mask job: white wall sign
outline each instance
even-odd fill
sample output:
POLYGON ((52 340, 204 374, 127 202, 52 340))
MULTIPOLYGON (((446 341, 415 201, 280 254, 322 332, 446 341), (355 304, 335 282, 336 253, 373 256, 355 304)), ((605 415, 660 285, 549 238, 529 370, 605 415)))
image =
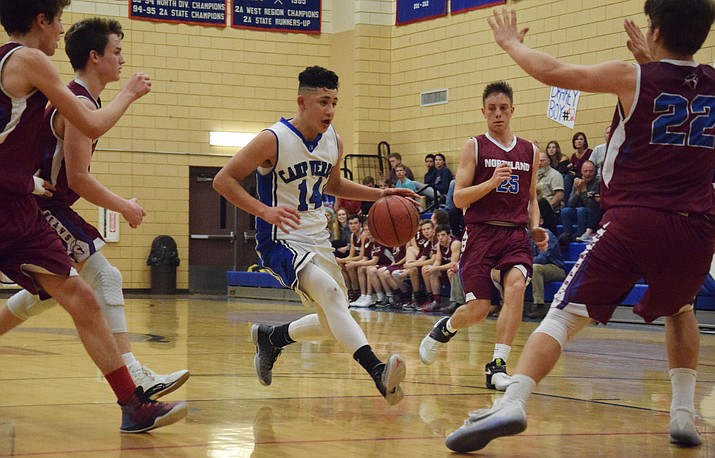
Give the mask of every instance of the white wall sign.
POLYGON ((551 87, 550 95, 548 103, 547 114, 548 118, 572 129, 574 128, 578 104, 581 91, 564 89, 556 87, 551 87))

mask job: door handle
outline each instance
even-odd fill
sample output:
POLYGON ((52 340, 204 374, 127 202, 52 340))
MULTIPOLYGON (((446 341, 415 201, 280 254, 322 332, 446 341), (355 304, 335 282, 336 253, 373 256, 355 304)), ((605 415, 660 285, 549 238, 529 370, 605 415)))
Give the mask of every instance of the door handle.
POLYGON ((255 243, 256 238, 255 234, 250 234, 249 232, 245 231, 243 233, 243 243, 246 244, 250 242, 248 241, 254 241, 255 243))
POLYGON ((228 240, 232 242, 235 240, 235 234, 233 231, 229 234, 191 234, 190 237, 191 239, 208 240, 228 240))

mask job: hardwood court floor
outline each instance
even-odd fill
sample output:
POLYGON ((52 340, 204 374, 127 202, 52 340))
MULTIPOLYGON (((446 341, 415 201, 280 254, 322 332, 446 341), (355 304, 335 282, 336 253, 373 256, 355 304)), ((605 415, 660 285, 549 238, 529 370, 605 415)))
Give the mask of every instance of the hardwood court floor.
MULTIPOLYGON (((152 368, 163 373, 187 367, 193 375, 185 386, 167 398, 188 400, 191 408, 186 420, 148 434, 127 435, 119 434, 120 413, 111 391, 82 349, 67 315, 57 307, 0 338, 0 456, 85 457, 356 457, 446 457, 454 455, 443 445, 444 435, 460 425, 469 410, 483 408, 498 396, 484 387, 483 365, 491 356, 495 325, 492 319, 456 336, 432 367, 422 366, 417 353, 419 342, 437 318, 429 315, 367 311, 354 312, 379 357, 397 351, 408 361, 404 402, 389 408, 360 367, 331 340, 292 344, 278 360, 271 387, 262 387, 254 376, 250 323, 257 321, 280 323, 297 318, 307 311, 302 305, 232 300, 220 297, 134 298, 128 300, 127 313, 135 354, 152 368)), ((494 441, 479 455, 521 457, 661 457, 715 457, 715 336, 704 334, 696 404, 702 417, 698 424, 705 444, 692 450, 670 446, 667 434, 670 391, 664 359, 662 327, 609 326, 589 327, 569 346, 555 371, 538 387, 528 406, 529 428, 521 435, 494 441)), ((524 323, 512 355, 512 367, 535 323, 524 323)))

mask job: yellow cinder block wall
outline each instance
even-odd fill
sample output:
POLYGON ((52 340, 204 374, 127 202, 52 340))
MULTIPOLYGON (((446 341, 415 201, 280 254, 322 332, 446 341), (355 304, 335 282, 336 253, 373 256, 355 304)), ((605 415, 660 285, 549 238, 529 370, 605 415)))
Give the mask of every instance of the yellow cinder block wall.
MULTIPOLYGON (((308 65, 323 65, 336 71, 341 77, 339 109, 334 125, 344 140, 346 153, 374 153, 378 142, 386 139, 420 178, 424 173, 423 158, 426 153, 443 152, 454 173, 465 139, 486 130, 481 111, 481 93, 486 83, 503 78, 514 87, 516 111, 511 125, 516 135, 545 144, 552 139, 559 140, 565 153, 571 151, 571 137, 575 131, 585 131, 592 147, 602 142, 603 129, 610 122, 616 101, 614 96, 586 94, 581 95, 575 130, 568 129, 545 118, 549 89, 524 74, 493 42, 486 20, 492 9, 480 10, 399 27, 394 26, 395 0, 323 0, 323 34, 290 34, 148 22, 127 19, 127 3, 110 0, 84 1, 74 0, 62 18, 66 28, 76 21, 89 16, 113 17, 121 22, 125 31, 123 80, 136 71, 145 71, 153 77, 152 92, 134 104, 114 129, 101 138, 91 171, 118 195, 137 197, 149 214, 142 225, 133 231, 122 221, 120 241, 103 248, 106 255, 124 274, 125 288, 147 289, 151 281, 146 261, 153 238, 167 233, 176 239, 182 261, 178 271, 178 288, 188 289, 188 191, 190 166, 223 166, 234 150, 208 146, 209 130, 258 132, 281 117, 294 114, 298 72, 308 65), (431 107, 419 107, 420 91, 448 88, 450 103, 431 107)), ((632 60, 625 46, 624 18, 632 18, 645 28, 641 0, 510 0, 506 5, 517 10, 520 22, 530 27, 527 43, 571 63, 592 64, 611 59, 632 60)), ((711 64, 715 55, 714 34, 695 58, 711 64)), ((73 73, 61 48, 53 58, 68 82, 73 73)), ((82 200, 77 206, 89 222, 97 222, 97 209, 82 200)), ((109 101, 121 85, 116 83, 106 89, 102 100, 109 101)))

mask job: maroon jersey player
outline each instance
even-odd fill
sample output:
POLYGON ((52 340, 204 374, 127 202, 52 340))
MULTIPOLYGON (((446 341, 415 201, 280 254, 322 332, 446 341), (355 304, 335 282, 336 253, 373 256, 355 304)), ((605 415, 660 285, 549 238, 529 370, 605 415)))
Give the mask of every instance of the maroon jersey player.
MULTIPOLYGON (((497 42, 527 73, 546 85, 584 91, 616 94, 618 100, 602 172, 601 202, 605 211, 600 229, 559 290, 546 317, 530 337, 519 360, 512 382, 499 404, 472 417, 446 439, 447 447, 460 453, 481 449, 494 438, 520 433, 527 427, 525 405, 533 389, 554 367, 565 344, 592 319, 605 323, 639 278, 647 280, 649 290, 632 310, 648 321, 664 316, 666 345, 672 392, 669 434, 671 442, 683 446, 698 446, 702 441, 696 428, 694 395, 699 351, 699 330, 691 302, 708 273, 715 245, 715 191, 712 185, 715 157, 715 70, 707 65, 698 65, 692 58, 706 40, 715 18, 715 3, 711 0, 645 0, 644 11, 648 20, 647 47, 654 61, 638 65, 614 61, 591 66, 566 64, 522 44, 527 29, 518 31, 515 12, 497 12, 489 22, 497 42)), ((641 35, 629 20, 624 24, 631 40, 628 47, 633 51, 633 39, 641 35)))
POLYGON ((463 149, 455 184, 454 201, 456 206, 466 208, 460 272, 467 303, 456 310, 453 316, 439 320, 420 344, 420 357, 423 363, 432 364, 441 348, 461 329, 482 321, 487 317, 491 304, 492 270, 497 273, 497 287, 503 292, 504 304, 497 321, 496 340, 492 361, 486 364, 486 387, 503 391, 510 382, 506 367, 512 343, 521 321, 525 288, 532 272, 532 259, 529 231, 543 250, 546 242, 545 233, 539 226, 540 215, 536 198, 536 173, 538 169, 537 149, 533 144, 514 135, 510 128, 510 120, 514 112, 513 91, 505 81, 499 81, 487 85, 483 92, 483 114, 487 122, 487 133, 469 139, 463 149))

